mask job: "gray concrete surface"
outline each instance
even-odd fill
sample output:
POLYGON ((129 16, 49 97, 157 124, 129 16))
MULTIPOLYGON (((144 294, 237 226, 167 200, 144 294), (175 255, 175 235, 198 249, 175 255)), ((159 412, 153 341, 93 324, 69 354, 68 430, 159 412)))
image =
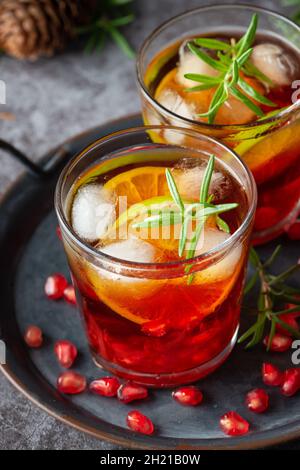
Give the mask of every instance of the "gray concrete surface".
MULTIPOLYGON (((136 88, 134 63, 126 59, 112 43, 108 43, 102 54, 85 55, 81 50, 72 50, 48 60, 41 60, 35 63, 24 63, 4 56, 0 57, 0 78, 7 83, 7 106, 0 106, 0 111, 8 111, 14 113, 17 119, 13 122, 0 121, 0 136, 22 149, 36 161, 49 149, 77 133, 110 120, 139 110, 139 102, 136 88)), ((97 440, 62 424, 37 408, 9 384, 1 374, 0 379, 0 449, 111 449, 110 445, 97 440)), ((133 45, 137 48, 150 31, 164 20, 184 10, 205 4, 218 2, 194 0, 136 0, 136 22, 127 28, 127 35, 133 45)), ((0 152, 0 195, 3 195, 22 170, 21 166, 0 152)), ((280 1, 265 0, 250 3, 281 10, 280 1)), ((291 444, 288 448, 296 448, 297 444, 291 444)))

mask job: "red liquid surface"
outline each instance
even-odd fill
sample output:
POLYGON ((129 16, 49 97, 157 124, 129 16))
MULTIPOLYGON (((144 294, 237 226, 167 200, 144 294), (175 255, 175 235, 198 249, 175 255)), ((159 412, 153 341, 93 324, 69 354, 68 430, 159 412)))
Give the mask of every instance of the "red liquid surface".
MULTIPOLYGON (((93 353, 99 364, 104 358, 104 366, 111 365, 111 370, 117 374, 150 385, 160 386, 161 385, 181 383, 183 379, 160 377, 147 377, 143 374, 173 374, 186 372, 184 382, 194 381, 206 375, 221 364, 226 357, 222 358, 215 366, 200 372, 194 369, 210 361, 224 351, 232 339, 239 323, 242 280, 244 273, 242 269, 227 299, 212 313, 201 318, 201 306, 205 301, 210 302, 210 295, 215 297, 217 293, 224 289, 224 285, 210 285, 205 293, 202 286, 189 287, 187 292, 188 298, 184 296, 184 288, 173 287, 169 285, 143 301, 143 306, 149 315, 155 334, 163 330, 162 336, 150 336, 142 331, 142 326, 127 319, 115 313, 103 303, 90 291, 83 284, 77 283, 80 292, 82 309, 86 325, 87 336, 93 353)), ((132 298, 128 297, 125 301, 130 303, 132 298)))

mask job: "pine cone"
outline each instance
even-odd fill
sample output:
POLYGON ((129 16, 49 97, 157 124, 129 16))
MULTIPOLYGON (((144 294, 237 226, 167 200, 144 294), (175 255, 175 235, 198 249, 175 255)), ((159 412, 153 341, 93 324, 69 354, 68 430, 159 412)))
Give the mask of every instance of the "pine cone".
POLYGON ((68 40, 74 36, 76 27, 85 11, 87 6, 84 1, 74 0, 2 0, 0 3, 0 48, 8 54, 17 58, 34 60, 41 56, 51 56, 57 50, 62 49, 68 40))

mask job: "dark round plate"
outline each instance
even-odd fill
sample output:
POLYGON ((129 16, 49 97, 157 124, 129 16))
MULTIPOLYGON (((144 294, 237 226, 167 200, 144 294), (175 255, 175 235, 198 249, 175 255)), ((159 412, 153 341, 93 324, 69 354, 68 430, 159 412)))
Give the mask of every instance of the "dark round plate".
MULTIPOLYGON (((52 302, 46 299, 43 291, 44 281, 49 274, 57 271, 69 274, 62 246, 56 235, 56 219, 53 209, 53 193, 59 169, 53 175, 43 179, 27 174, 17 181, 0 205, 0 248, 2 261, 0 266, 1 338, 5 341, 7 349, 7 363, 1 368, 9 380, 31 400, 54 416, 66 423, 100 438, 128 447, 148 449, 226 449, 257 448, 286 441, 300 436, 300 396, 287 399, 282 398, 277 389, 270 389, 271 406, 269 411, 262 415, 256 415, 245 409, 244 396, 249 389, 262 386, 260 371, 262 362, 268 359, 282 367, 291 367, 291 354, 267 354, 260 346, 250 352, 245 352, 241 346, 236 347, 227 362, 211 376, 200 382, 205 398, 203 405, 196 408, 182 407, 173 401, 169 390, 152 391, 150 399, 133 405, 152 418, 156 426, 157 433, 150 437, 136 434, 126 429, 125 416, 132 407, 121 404, 116 400, 91 395, 87 392, 73 397, 60 395, 56 390, 55 383, 60 370, 53 353, 54 340, 65 338, 73 340, 81 352, 75 368, 91 379, 103 375, 102 371, 96 368, 90 356, 77 309, 62 302, 52 302), (251 432, 244 437, 230 438, 223 435, 218 426, 220 416, 231 409, 240 412, 251 424, 251 432), (44 347, 39 350, 30 350, 26 348, 22 339, 22 332, 31 323, 41 326, 46 338, 44 347)), ((78 136, 64 144, 63 148, 71 156, 95 139, 119 129, 138 125, 142 122, 138 115, 113 122, 78 136)), ((297 243, 282 241, 284 248, 276 264, 280 270, 294 262, 299 255, 297 243)), ((267 256, 274 247, 274 243, 261 248, 260 253, 267 256)), ((56 153, 57 149, 44 157, 44 163, 56 153)), ((244 302, 248 303, 252 300, 247 298, 244 302)))

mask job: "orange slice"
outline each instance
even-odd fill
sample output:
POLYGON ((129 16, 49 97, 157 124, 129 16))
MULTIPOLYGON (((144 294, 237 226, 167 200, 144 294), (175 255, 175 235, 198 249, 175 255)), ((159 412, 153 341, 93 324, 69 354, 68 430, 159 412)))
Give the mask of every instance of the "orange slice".
POLYGON ((127 203, 129 207, 132 205, 152 197, 169 194, 165 176, 165 167, 145 166, 144 167, 136 168, 122 173, 109 180, 104 186, 104 188, 114 192, 118 197, 123 196, 127 196, 127 203))
POLYGON ((300 129, 299 120, 263 137, 243 142, 234 149, 242 158, 244 162, 248 165, 252 172, 257 183, 261 183, 276 177, 283 172, 298 159, 300 143, 300 129))

